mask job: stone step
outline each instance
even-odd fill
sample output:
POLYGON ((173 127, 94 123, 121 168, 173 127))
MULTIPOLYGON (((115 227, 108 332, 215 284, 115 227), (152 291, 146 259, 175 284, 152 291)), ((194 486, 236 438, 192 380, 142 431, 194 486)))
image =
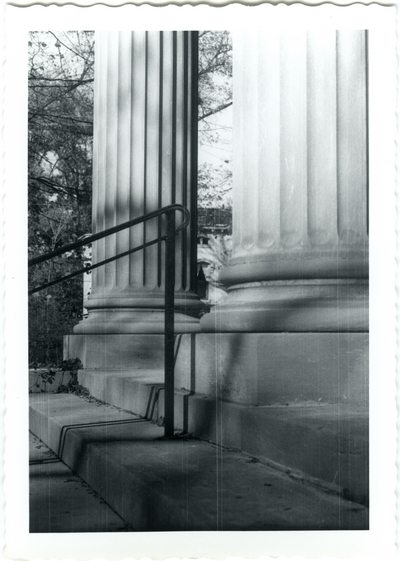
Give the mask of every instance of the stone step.
POLYGON ((189 438, 166 440, 162 438, 163 429, 155 424, 105 404, 101 404, 66 394, 37 394, 30 397, 30 430, 49 446, 70 468, 93 488, 135 531, 228 530, 320 530, 368 529, 368 508, 316 487, 261 462, 257 458, 206 442, 189 438))
MULTIPOLYGON (((313 402, 291 403, 287 405, 257 406, 238 404, 183 390, 175 390, 175 426, 177 430, 194 435, 220 445, 234 448, 269 462, 300 477, 304 477, 362 504, 368 505, 369 472, 368 467, 368 417, 362 408, 352 404, 317 404, 313 402)), ((163 372, 158 370, 118 371, 83 370, 79 372, 79 382, 89 389, 90 393, 96 398, 162 424, 164 420, 164 407, 163 372)))
POLYGON ((157 419, 158 415, 158 394, 164 383, 164 372, 160 369, 142 369, 134 372, 131 370, 95 370, 85 369, 78 372, 78 377, 79 383, 88 389, 91 395, 97 399, 120 408, 133 412, 148 419, 157 419))

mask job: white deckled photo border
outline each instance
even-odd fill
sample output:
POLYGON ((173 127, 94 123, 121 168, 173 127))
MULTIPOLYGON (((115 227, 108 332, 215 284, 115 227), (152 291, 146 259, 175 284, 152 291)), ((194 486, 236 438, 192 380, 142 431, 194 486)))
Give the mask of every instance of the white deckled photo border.
POLYGON ((156 7, 147 5, 112 7, 97 5, 89 7, 32 5, 27 7, 5 6, 4 30, 5 34, 3 107, 4 131, 4 238, 3 245, 5 272, 1 288, 4 298, 4 345, 5 399, 3 407, 5 432, 4 451, 5 557, 13 559, 140 559, 195 558, 222 559, 234 557, 247 559, 272 557, 297 558, 394 558, 396 534, 396 360, 396 199, 395 195, 396 173, 396 9, 390 6, 358 4, 344 7, 327 4, 319 6, 264 4, 254 6, 231 4, 216 8, 204 4, 156 7), (28 400, 26 377, 28 367, 27 292, 27 117, 27 31, 32 30, 112 29, 175 30, 202 29, 266 29, 276 27, 293 28, 368 29, 371 52, 369 64, 370 95, 369 99, 370 273, 370 529, 366 531, 240 532, 209 532, 62 534, 30 534, 28 523, 28 400))

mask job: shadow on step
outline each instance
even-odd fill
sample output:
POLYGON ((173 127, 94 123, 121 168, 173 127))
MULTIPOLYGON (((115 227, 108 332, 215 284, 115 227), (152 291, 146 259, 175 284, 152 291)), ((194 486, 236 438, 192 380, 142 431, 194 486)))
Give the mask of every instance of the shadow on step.
MULTIPOLYGON (((368 528, 368 508, 295 478, 248 455, 203 441, 190 438, 164 440, 162 427, 102 404, 89 403, 75 396, 63 395, 44 395, 31 398, 31 430, 61 456, 62 460, 81 478, 136 531, 145 531, 308 530, 359 530, 368 528)), ((59 467, 54 463, 54 469, 58 474, 59 467)), ((41 468, 50 469, 50 464, 41 468)))
MULTIPOLYGON (((59 446, 58 445, 57 455, 62 458, 64 454, 65 447, 69 431, 74 431, 80 429, 87 431, 92 428, 103 428, 106 434, 107 442, 112 436, 112 427, 120 427, 124 425, 131 425, 135 423, 142 423, 147 421, 144 419, 126 419, 128 420, 106 421, 91 423, 86 423, 69 425, 61 427, 59 446)), ((102 432, 98 433, 98 441, 104 439, 104 435, 102 432)), ((126 435, 126 439, 130 441, 131 435, 130 431, 126 435)), ((120 429, 118 432, 118 438, 119 440, 122 436, 120 429)))

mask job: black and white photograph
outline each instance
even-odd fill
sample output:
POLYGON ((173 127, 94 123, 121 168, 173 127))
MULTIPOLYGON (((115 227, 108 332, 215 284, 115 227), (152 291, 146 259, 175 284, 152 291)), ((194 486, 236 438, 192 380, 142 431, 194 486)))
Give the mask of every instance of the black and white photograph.
MULTIPOLYGON (((6 375, 6 444, 17 404, 20 415, 14 447, 25 451, 11 459, 24 474, 22 526, 33 546, 26 554, 16 546, 17 528, 8 531, 17 558, 80 557, 61 544, 77 535, 77 543, 134 543, 134 539, 193 539, 204 546, 209 537, 249 541, 249 549, 231 549, 225 556, 253 557, 249 536, 264 544, 258 555, 365 557, 378 533, 388 552, 394 548, 396 403, 395 342, 395 33, 393 8, 375 6, 377 16, 365 6, 327 10, 301 7, 235 7, 189 7, 177 16, 177 7, 130 7, 133 12, 103 7, 78 19, 79 8, 34 11, 18 32, 21 94, 22 148, 24 152, 13 189, 14 200, 22 202, 22 218, 6 230, 5 247, 21 223, 22 266, 7 282, 6 295, 20 293, 22 343, 16 361, 6 345, 6 364, 25 364, 25 371, 6 375), (39 544, 52 544, 47 557, 39 544)), ((186 556, 213 558, 213 554, 198 547, 186 556)), ((7 313, 5 332, 16 328, 16 315, 7 313)), ((9 32, 5 59, 18 41, 9 32)), ((104 555, 86 546, 82 559, 104 555)), ((143 546, 130 557, 152 556, 143 546)), ((8 495, 11 525, 14 518, 14 500, 8 495)), ((180 556, 171 544, 164 557, 180 556)), ((6 196, 6 226, 10 221, 10 203, 6 196)))

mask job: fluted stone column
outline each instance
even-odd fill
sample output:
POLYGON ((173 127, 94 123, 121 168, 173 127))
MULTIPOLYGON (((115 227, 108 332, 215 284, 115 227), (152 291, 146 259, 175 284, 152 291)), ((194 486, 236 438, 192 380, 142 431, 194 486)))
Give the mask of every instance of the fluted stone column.
POLYGON ((276 332, 317 331, 366 331, 368 327, 368 199, 367 31, 332 31, 310 32, 291 30, 290 32, 246 33, 234 35, 234 151, 233 254, 220 279, 228 289, 229 295, 224 303, 202 319, 203 330, 276 332))
POLYGON ((200 320, 206 333, 182 336, 175 368, 176 387, 188 389, 189 395, 181 407, 180 428, 226 446, 232 446, 312 478, 316 477, 340 488, 343 495, 365 504, 368 500, 368 378, 369 356, 368 344, 367 125, 367 86, 366 35, 363 31, 307 33, 294 29, 280 34, 267 30, 261 33, 250 32, 233 37, 234 156, 233 255, 220 280, 228 287, 228 298, 200 320))
MULTIPOLYGON (((197 91, 197 32, 125 32, 101 32, 96 34, 96 46, 93 173, 93 233, 98 232, 173 203, 179 203, 188 208, 192 216, 191 228, 180 233, 177 239, 176 262, 176 309, 175 326, 177 331, 198 331, 199 298, 193 293, 196 270, 197 91)), ((108 264, 92 272, 92 293, 85 304, 90 316, 75 327, 75 334, 101 333, 113 334, 134 333, 161 333, 164 329, 164 242, 108 264)), ((164 224, 164 218, 139 225, 94 243, 93 248, 93 259, 95 263, 156 238, 164 224)), ((177 212, 177 226, 181 220, 181 214, 177 212)))

